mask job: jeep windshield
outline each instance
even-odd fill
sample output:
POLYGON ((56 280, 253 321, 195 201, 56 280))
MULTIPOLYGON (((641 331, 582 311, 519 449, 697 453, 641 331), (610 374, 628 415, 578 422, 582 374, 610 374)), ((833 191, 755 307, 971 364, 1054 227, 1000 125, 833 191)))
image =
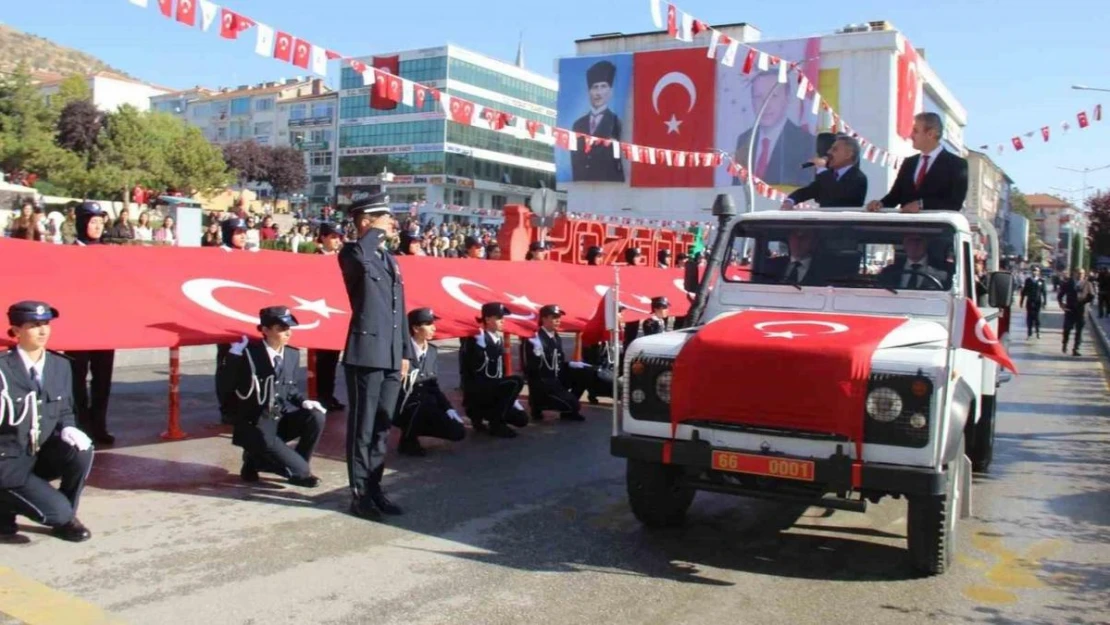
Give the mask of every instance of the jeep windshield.
POLYGON ((950 291, 955 270, 954 250, 955 230, 949 225, 936 223, 805 221, 785 219, 781 221, 758 220, 742 221, 734 226, 721 275, 726 282, 748 282, 756 284, 783 284, 799 289, 813 286, 887 290, 950 291))

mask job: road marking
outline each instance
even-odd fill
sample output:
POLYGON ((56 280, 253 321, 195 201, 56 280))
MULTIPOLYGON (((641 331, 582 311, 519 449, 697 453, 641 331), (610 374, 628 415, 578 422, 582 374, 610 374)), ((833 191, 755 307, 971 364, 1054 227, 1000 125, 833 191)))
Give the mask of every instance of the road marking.
POLYGON ((68 625, 122 625, 123 621, 114 617, 95 605, 71 595, 51 588, 35 580, 25 577, 6 567, 0 567, 0 613, 10 616, 27 625, 47 625, 61 623, 68 625))
POLYGON ((988 584, 984 585, 975 584, 964 588, 963 594, 971 600, 984 604, 999 605, 1016 603, 1019 597, 1010 590, 1043 588, 1046 584, 1035 574, 1041 571, 1041 560, 1050 557, 1064 546, 1064 541, 1054 539, 1037 541, 1022 553, 1013 552, 1003 546, 1001 538, 980 533, 974 533, 971 538, 972 545, 979 550, 996 557, 998 561, 992 565, 967 556, 959 556, 959 561, 976 569, 985 570, 984 576, 988 584))

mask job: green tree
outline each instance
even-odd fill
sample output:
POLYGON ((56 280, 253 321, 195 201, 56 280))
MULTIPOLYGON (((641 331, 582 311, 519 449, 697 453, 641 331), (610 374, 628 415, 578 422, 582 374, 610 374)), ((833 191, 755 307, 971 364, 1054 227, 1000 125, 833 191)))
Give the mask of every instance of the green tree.
POLYGON ((0 168, 7 170, 21 170, 35 173, 41 178, 48 178, 67 167, 73 166, 74 161, 66 157, 66 151, 55 143, 57 113, 47 104, 38 89, 33 83, 25 65, 21 64, 13 73, 0 82, 0 168))
POLYGON ((1036 216, 1033 210, 1029 205, 1024 194, 1016 186, 1011 189, 1010 196, 1011 211, 1025 217, 1028 223, 1028 232, 1026 245, 1027 255, 1026 260, 1031 263, 1039 263, 1043 261, 1043 244, 1036 230, 1036 216))
POLYGON ((76 101, 92 101, 92 93, 86 76, 79 74, 73 74, 64 79, 58 86, 58 91, 49 97, 49 106, 53 111, 55 115, 60 115, 62 110, 70 103, 76 101))

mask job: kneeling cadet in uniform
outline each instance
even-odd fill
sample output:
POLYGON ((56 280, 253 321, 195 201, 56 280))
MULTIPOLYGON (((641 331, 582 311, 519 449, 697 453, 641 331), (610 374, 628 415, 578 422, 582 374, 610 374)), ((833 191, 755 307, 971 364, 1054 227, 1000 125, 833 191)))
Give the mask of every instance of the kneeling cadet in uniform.
POLYGON ((509 311, 503 303, 493 302, 483 305, 478 320, 481 328, 477 336, 465 338, 460 347, 460 368, 463 390, 463 405, 476 431, 485 431, 487 420, 489 434, 494 437, 512 438, 518 435, 508 424, 523 428, 529 422, 518 399, 524 383, 520 375, 504 375, 505 351, 502 332, 503 318, 509 311))
POLYGON ((299 350, 286 348, 293 327, 299 324, 286 306, 262 308, 258 327, 263 335, 263 341, 250 341, 245 337, 229 349, 229 365, 235 370, 233 444, 244 449, 241 477, 246 482, 258 482, 260 470, 288 477, 290 484, 312 488, 318 485, 320 480, 310 472, 310 460, 324 428, 326 411, 319 402, 306 399, 297 388, 296 375, 298 370, 299 350), (286 443, 299 438, 294 450, 286 443))
POLYGON ((7 312, 10 325, 9 335, 17 341, 16 347, 0 355, 0 536, 15 536, 19 531, 14 517, 19 514, 51 527, 53 536, 77 543, 91 538, 91 532, 75 517, 78 503, 93 461, 92 440, 76 426, 73 401, 73 383, 70 362, 45 349, 51 330, 50 321, 59 317, 58 311, 44 302, 24 301, 12 305, 7 312), (49 482, 60 477, 61 481, 57 490, 49 482))
POLYGON ((584 421, 580 411, 580 397, 597 375, 594 367, 582 362, 567 362, 558 331, 564 312, 556 305, 545 305, 540 310, 540 327, 535 336, 522 343, 521 348, 529 390, 529 402, 533 420, 543 421, 543 409, 559 410, 561 419, 572 421, 584 421))
POLYGON ((427 453, 420 443, 418 437, 425 436, 460 442, 465 436, 463 420, 439 387, 437 376, 438 366, 438 349, 430 343, 436 333, 435 321, 439 319, 430 308, 419 308, 408 313, 408 321, 415 358, 415 362, 408 375, 403 381, 403 392, 400 396, 393 424, 401 430, 401 438, 397 449, 399 453, 412 456, 423 456, 427 453))

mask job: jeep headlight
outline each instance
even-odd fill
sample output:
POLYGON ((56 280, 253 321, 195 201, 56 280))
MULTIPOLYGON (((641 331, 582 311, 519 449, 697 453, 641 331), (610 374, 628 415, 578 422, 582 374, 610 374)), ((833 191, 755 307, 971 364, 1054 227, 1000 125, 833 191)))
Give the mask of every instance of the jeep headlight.
POLYGON ((666 371, 659 374, 655 381, 655 395, 663 402, 669 404, 671 400, 671 393, 672 371, 666 371))
POLYGON ((903 408, 903 400, 897 391, 888 387, 877 387, 866 396, 866 413, 872 418, 878 421, 886 423, 893 421, 901 415, 903 408))

